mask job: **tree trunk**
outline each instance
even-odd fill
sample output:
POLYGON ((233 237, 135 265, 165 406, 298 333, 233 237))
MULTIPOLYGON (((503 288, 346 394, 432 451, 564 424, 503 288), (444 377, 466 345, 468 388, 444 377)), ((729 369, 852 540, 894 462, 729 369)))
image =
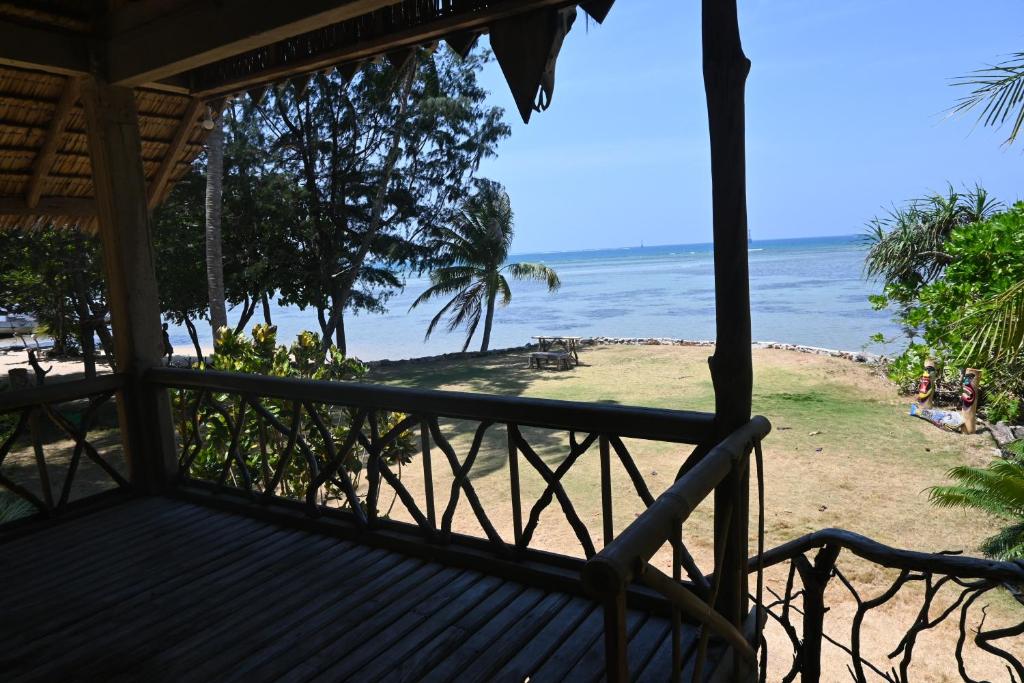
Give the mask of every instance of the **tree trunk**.
POLYGON ((205 239, 208 293, 210 312, 210 320, 215 343, 220 329, 227 326, 221 233, 224 136, 222 122, 218 121, 208 137, 207 146, 206 229, 205 239))
POLYGON ((482 342, 480 352, 486 352, 489 346, 497 293, 497 288, 494 286, 488 294, 482 342))
POLYGON ((197 360, 201 362, 204 361, 204 357, 199 340, 197 330, 191 319, 186 316, 184 322, 197 355, 197 360))
MULTIPOLYGON (((79 335, 83 361, 85 377, 90 379, 96 377, 95 354, 95 346, 92 325, 90 324, 91 316, 87 301, 88 294, 83 274, 80 267, 72 264, 72 276, 75 293, 76 310, 79 321, 79 335)), ((79 243, 81 239, 79 235, 76 239, 79 243)))
POLYGON ((271 309, 268 294, 264 291, 261 295, 261 300, 263 313, 264 323, 268 326, 272 325, 271 309))
POLYGON ((342 313, 338 316, 335 331, 335 344, 336 346, 342 354, 347 356, 347 344, 343 310, 342 313))
MULTIPOLYGON (((744 90, 750 63, 742 50, 735 0, 702 0, 703 71, 708 111, 711 154, 716 312, 716 348, 709 361, 715 393, 716 424, 714 437, 717 441, 750 419, 752 392, 751 326, 749 304, 747 224, 745 176, 745 121, 744 90)), ((747 611, 747 576, 746 571, 749 513, 749 470, 741 463, 734 468, 716 489, 714 498, 715 556, 722 558, 721 565, 714 567, 722 586, 718 602, 718 611, 735 626, 741 628, 747 611)))

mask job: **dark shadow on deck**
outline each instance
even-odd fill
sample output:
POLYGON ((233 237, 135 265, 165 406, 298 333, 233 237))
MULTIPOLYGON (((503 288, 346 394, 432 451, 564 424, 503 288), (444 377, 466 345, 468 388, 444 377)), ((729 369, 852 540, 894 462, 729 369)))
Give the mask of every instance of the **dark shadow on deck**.
MULTIPOLYGON (((0 660, 7 681, 50 680, 280 680, 349 680, 524 681, 596 680, 603 672, 602 610, 591 600, 260 521, 170 499, 151 498, 125 503, 0 545, 0 577, 6 590, 0 633, 4 647, 0 660)), ((631 663, 637 680, 667 680, 671 654, 669 620, 640 611, 629 612, 631 663)))

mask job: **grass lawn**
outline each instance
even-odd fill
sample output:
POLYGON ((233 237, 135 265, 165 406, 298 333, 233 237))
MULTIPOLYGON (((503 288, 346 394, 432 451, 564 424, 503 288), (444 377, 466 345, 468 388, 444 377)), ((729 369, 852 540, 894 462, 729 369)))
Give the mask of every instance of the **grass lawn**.
MULTIPOLYGON (((945 481, 945 471, 958 464, 985 464, 994 454, 987 435, 964 436, 947 433, 907 415, 909 400, 869 367, 841 359, 776 350, 754 350, 754 412, 769 417, 774 429, 765 442, 766 548, 818 529, 838 526, 898 547, 926 551, 959 550, 976 555, 979 542, 997 528, 994 521, 966 512, 933 508, 928 504, 925 488, 945 481)), ((368 380, 401 386, 711 411, 713 395, 706 359, 712 350, 706 347, 653 346, 609 346, 584 349, 579 367, 569 371, 528 369, 523 353, 374 369, 368 380)), ((485 436, 471 479, 502 538, 512 538, 507 446, 504 427, 494 425, 485 436)), ((599 468, 596 445, 565 476, 566 491, 600 549, 601 545, 599 468)), ((627 445, 654 496, 667 488, 688 452, 687 447, 630 440, 627 445)), ((960 680, 951 657, 957 629, 941 627, 919 637, 915 658, 927 680, 960 680), (945 663, 936 653, 950 656, 945 663)), ((906 628, 918 607, 912 588, 896 602, 906 609, 864 625, 864 650, 880 663, 900 639, 893 628, 906 628)), ((555 502, 542 515, 531 546, 580 555, 582 548, 555 502)), ((685 541, 705 572, 713 566, 711 507, 706 505, 685 524, 685 541)), ((621 466, 613 469, 616 532, 621 531, 643 508, 621 466)), ((847 576, 869 597, 885 589, 895 575, 845 556, 839 562, 847 576)), ((568 435, 539 430, 523 430, 528 440, 552 468, 562 461, 568 450, 568 435)), ((833 581, 831 628, 848 638, 849 613, 853 603, 833 581)), ((438 510, 443 511, 450 491, 451 473, 441 454, 435 452, 433 469, 438 510)), ((524 518, 543 489, 543 482, 524 461, 520 464, 523 480, 524 518)), ((467 453, 476 425, 449 423, 444 426, 460 459, 467 453)), ((480 535, 480 529, 463 499, 455 516, 455 529, 480 535)), ((416 462, 403 473, 403 480, 418 497, 423 496, 422 473, 416 462)), ((989 627, 1014 609, 1006 598, 993 595, 989 627)), ((822 680, 847 680, 844 661, 832 656, 822 680)), ((983 654, 976 671, 1001 679, 1005 671, 983 654)), ((786 666, 785 644, 776 641, 770 649, 774 666, 786 666)), ((775 573, 768 578, 777 585, 786 578, 775 573)), ((398 504, 393 516, 404 517, 398 504)))

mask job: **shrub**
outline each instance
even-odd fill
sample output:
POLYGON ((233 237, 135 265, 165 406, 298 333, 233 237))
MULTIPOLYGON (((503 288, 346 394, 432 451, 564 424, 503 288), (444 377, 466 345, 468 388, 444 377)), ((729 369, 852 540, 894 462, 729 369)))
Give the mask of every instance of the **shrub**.
MULTIPOLYGON (((312 467, 324 468, 330 450, 340 452, 358 419, 361 423, 361 432, 368 437, 370 429, 352 408, 315 405, 301 407, 297 443, 289 447, 289 433, 296 410, 293 401, 263 398, 257 402, 265 414, 250 406, 243 406, 235 395, 213 394, 198 407, 198 420, 189 419, 198 397, 197 391, 176 391, 174 402, 178 432, 185 456, 191 459, 188 469, 189 477, 210 481, 228 480, 237 486, 247 475, 256 491, 271 491, 288 498, 302 499, 311 479, 312 467), (232 427, 238 430, 238 459, 230 463, 227 458, 233 436, 232 427), (309 407, 317 411, 315 415, 309 413, 309 407), (275 488, 275 476, 281 480, 275 488)), ((332 345, 325 356, 319 334, 303 331, 289 348, 276 345, 276 326, 256 325, 251 337, 223 329, 208 365, 209 369, 336 382, 358 380, 366 374, 366 367, 358 360, 346 357, 332 345)), ((412 431, 406 430, 382 449, 382 460, 390 467, 401 467, 410 462, 418 447, 412 431)), ((350 477, 356 490, 369 453, 358 441, 345 459, 338 476, 350 477)), ((398 412, 375 411, 376 431, 384 436, 407 416, 398 412)), ((324 486, 320 502, 338 501, 342 505, 347 504, 341 481, 336 477, 324 486)))

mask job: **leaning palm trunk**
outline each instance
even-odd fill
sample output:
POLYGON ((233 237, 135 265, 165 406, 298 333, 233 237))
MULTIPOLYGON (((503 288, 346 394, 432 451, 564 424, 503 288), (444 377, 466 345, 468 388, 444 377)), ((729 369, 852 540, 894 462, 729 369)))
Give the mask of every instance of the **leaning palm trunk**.
POLYGON ((209 134, 207 145, 208 154, 206 200, 206 229, 205 238, 208 292, 211 326, 215 342, 220 329, 227 326, 221 232, 223 165, 223 151, 224 141, 222 124, 218 123, 209 134))
POLYGON ((486 313, 481 348, 481 352, 486 352, 489 347, 491 332, 493 321, 497 291, 497 287, 492 287, 488 294, 486 313))

